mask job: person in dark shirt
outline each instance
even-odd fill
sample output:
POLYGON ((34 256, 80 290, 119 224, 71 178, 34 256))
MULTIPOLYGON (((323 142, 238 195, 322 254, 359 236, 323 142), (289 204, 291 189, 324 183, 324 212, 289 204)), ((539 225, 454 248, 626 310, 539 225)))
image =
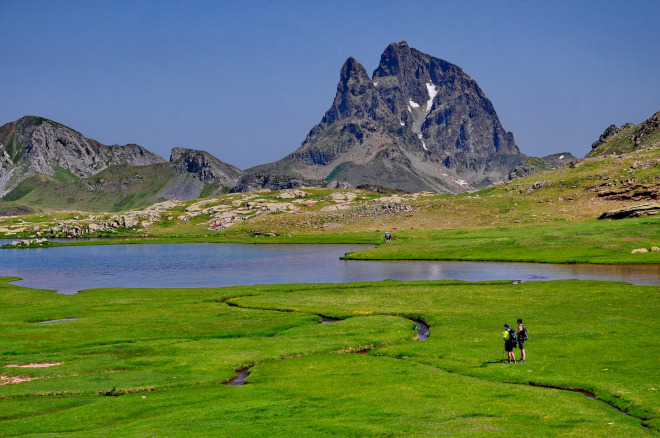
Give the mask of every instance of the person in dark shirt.
POLYGON ((522 319, 520 317, 517 321, 518 325, 517 336, 518 345, 521 351, 521 358, 520 362, 525 364, 526 358, 526 353, 524 347, 524 341, 528 339, 527 331, 525 327, 522 323, 522 319))

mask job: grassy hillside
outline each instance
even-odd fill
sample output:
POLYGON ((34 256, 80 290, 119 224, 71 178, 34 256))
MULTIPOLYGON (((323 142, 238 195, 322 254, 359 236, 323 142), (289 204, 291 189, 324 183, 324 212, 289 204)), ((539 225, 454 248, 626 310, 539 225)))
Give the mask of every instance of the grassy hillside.
POLYGON ((161 163, 147 166, 120 165, 111 167, 89 178, 78 178, 69 171, 59 168, 53 178, 42 175, 35 175, 23 181, 13 190, 3 197, 1 205, 23 205, 47 211, 80 210, 93 212, 106 211, 119 211, 144 207, 162 200, 157 195, 174 176, 169 163, 161 163))

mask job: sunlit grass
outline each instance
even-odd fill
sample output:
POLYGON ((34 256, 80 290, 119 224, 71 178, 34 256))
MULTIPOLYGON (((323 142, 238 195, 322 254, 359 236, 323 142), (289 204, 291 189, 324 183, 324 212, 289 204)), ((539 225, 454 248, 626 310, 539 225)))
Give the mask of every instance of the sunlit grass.
POLYGON ((183 436, 187 435, 242 436, 353 436, 453 434, 461 436, 520 435, 633 436, 651 432, 639 426, 641 420, 658 430, 657 362, 660 288, 617 283, 564 281, 511 284, 504 282, 469 283, 454 281, 418 282, 383 281, 345 284, 262 285, 211 289, 99 289, 68 296, 1 283, 0 296, 0 374, 9 377, 40 377, 23 383, 0 385, 0 435, 67 433, 76 436, 183 436), (513 323, 522 316, 530 333, 527 364, 500 364, 502 349, 500 334, 504 322, 513 323), (630 413, 627 417, 601 401, 591 400, 579 393, 527 386, 531 384, 582 389, 630 413), (247 386, 237 387, 220 385, 242 367, 252 367, 247 386), (417 342, 412 319, 423 319, 431 328, 431 336, 425 342, 417 342), (47 368, 22 368, 5 366, 62 362, 47 368), (319 315, 347 319, 322 325, 319 315), (42 324, 37 322, 63 318, 77 320, 42 324), (630 337, 630 327, 649 336, 630 337), (368 356, 347 352, 369 350, 368 356))

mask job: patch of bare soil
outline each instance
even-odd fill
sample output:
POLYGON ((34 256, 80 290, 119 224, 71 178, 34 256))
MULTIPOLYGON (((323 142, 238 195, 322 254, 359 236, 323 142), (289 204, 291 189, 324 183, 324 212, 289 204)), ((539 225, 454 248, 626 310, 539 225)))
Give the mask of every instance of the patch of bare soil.
POLYGON ((0 385, 12 384, 16 384, 25 382, 33 380, 41 379, 43 377, 12 377, 0 375, 0 385))
POLYGON ((55 366, 60 365, 64 362, 57 362, 55 363, 32 363, 24 365, 18 365, 12 364, 13 365, 8 365, 5 367, 10 367, 31 368, 42 368, 55 366))

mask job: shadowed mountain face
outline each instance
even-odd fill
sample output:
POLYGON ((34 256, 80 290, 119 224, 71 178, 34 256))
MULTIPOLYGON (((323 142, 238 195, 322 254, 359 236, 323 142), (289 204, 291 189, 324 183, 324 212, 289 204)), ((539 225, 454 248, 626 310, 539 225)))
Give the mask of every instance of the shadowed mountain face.
POLYGON ((258 167, 253 170, 292 175, 310 179, 343 180, 353 184, 377 184, 412 190, 430 190, 438 192, 460 192, 472 187, 479 187, 507 179, 510 171, 527 158, 517 148, 512 134, 503 129, 492 105, 475 82, 457 66, 408 47, 406 41, 390 45, 382 54, 380 64, 371 79, 362 65, 352 58, 348 59, 342 68, 334 102, 319 124, 312 129, 298 150, 278 162, 258 167))

